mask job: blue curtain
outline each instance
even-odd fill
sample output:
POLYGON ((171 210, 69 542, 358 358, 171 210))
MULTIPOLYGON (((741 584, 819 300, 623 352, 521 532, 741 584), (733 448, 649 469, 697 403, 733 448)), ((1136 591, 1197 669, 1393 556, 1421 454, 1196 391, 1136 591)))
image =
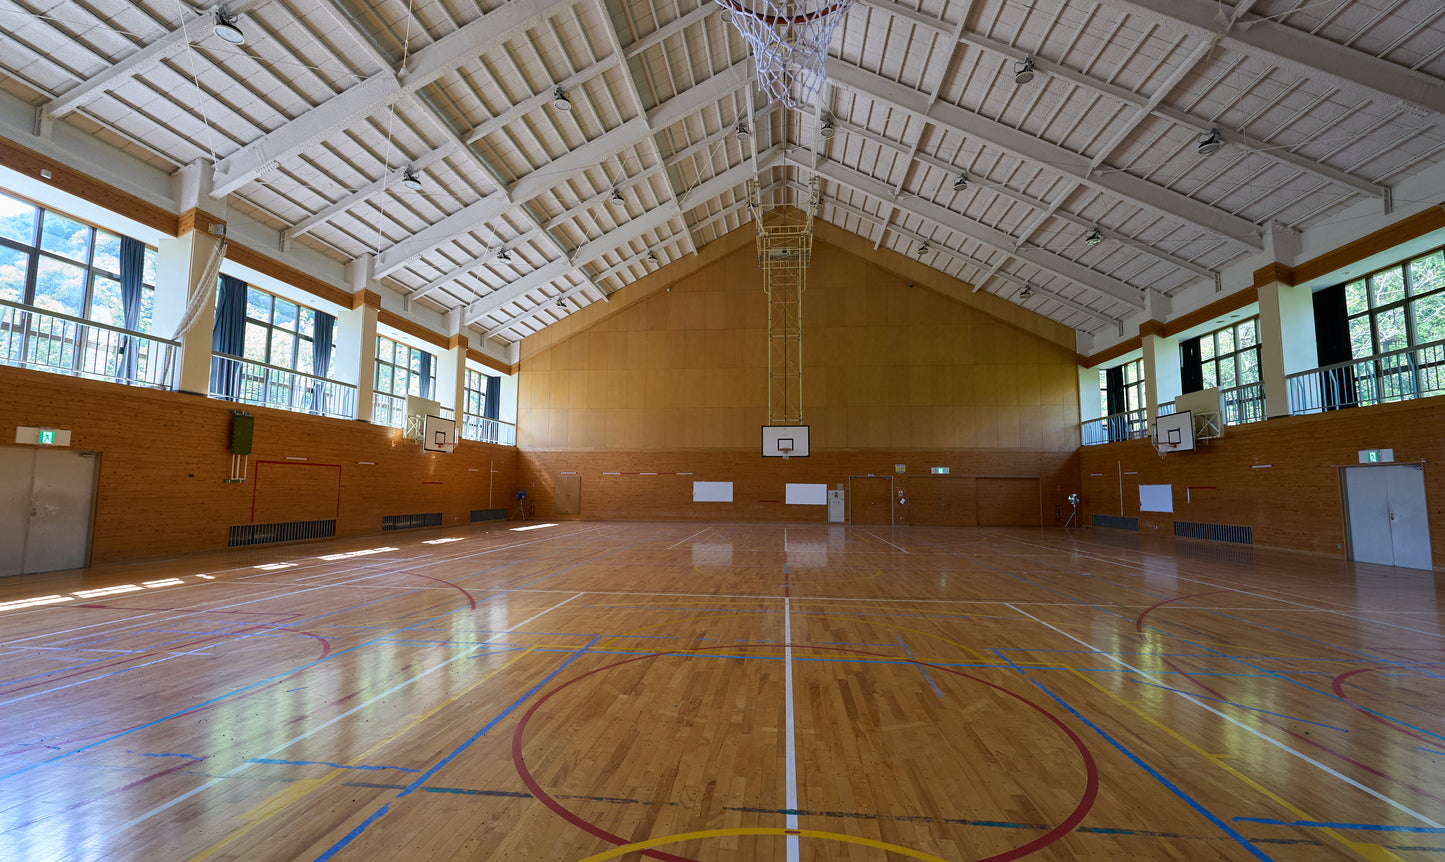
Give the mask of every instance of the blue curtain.
MULTIPOLYGON (((122 236, 120 246, 119 265, 120 285, 123 308, 124 328, 135 332, 139 325, 143 285, 145 244, 132 238, 122 236)), ((125 336, 120 343, 120 362, 116 374, 126 380, 134 381, 137 377, 140 346, 140 341, 132 336, 125 336)))
MULTIPOLYGON (((212 346, 213 352, 238 357, 243 356, 247 283, 223 273, 220 277, 219 297, 216 304, 212 346)), ((239 387, 240 364, 236 362, 213 363, 211 386, 212 393, 223 398, 233 398, 239 387)))
MULTIPOLYGON (((312 355, 313 373, 319 377, 327 377, 331 357, 334 345, 334 332, 336 319, 331 315, 318 311, 315 315, 315 325, 313 338, 312 355)), ((324 401, 324 385, 316 382, 313 386, 311 412, 321 414, 327 413, 324 401)))
POLYGON ((487 376, 485 399, 483 406, 483 417, 495 420, 499 415, 500 389, 500 377, 487 376))
POLYGON ((424 351, 419 351, 419 397, 431 399, 432 379, 432 355, 424 351))

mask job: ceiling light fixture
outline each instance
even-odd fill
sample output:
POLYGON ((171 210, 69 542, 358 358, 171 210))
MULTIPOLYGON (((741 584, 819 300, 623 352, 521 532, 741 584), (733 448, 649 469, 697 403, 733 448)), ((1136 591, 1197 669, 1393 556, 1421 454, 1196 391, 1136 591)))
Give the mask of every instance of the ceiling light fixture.
POLYGON ((655 252, 649 251, 646 259, 649 263, 656 264, 659 262, 655 252))
POLYGON ((1198 153, 1202 156, 1208 156, 1219 150, 1222 146, 1223 142, 1217 127, 1212 127, 1208 134, 1200 138, 1197 147, 1198 153))
POLYGON ((752 135, 748 127, 745 123, 739 122, 736 127, 735 134, 738 140, 743 141, 748 139, 752 135))
POLYGON ((625 204, 625 199, 619 189, 613 187, 609 202, 614 205, 620 206, 625 204))
POLYGON ((559 85, 554 91, 553 107, 561 111, 571 111, 572 105, 565 92, 559 85))
POLYGON ((1101 243, 1103 238, 1096 226, 1084 239, 1085 244, 1089 246, 1095 246, 1101 243))
POLYGON ((496 255, 497 259, 503 262, 511 262, 511 257, 509 251, 505 246, 499 249, 496 255))
POLYGON ((1025 59, 1015 64, 1015 74, 1014 79, 1017 85, 1021 85, 1026 84, 1033 80, 1035 76, 1034 64, 1031 57, 1025 57, 1025 59))
POLYGON ((215 17, 214 34, 232 45, 243 45, 246 37, 236 24, 237 17, 223 8, 218 8, 215 17))
POLYGON ((420 191, 423 186, 421 179, 411 166, 408 166, 403 169, 403 174, 401 182, 404 187, 412 191, 420 191))
POLYGON ((556 306, 562 309, 566 309, 567 307, 566 301, 564 297, 559 297, 556 302, 556 306))
POLYGON ((1033 292, 1031 286, 1025 285, 1019 295, 1022 298, 1026 298, 1032 296, 1033 292))
POLYGON ((820 138, 827 139, 832 137, 834 133, 834 127, 833 118, 827 114, 823 114, 822 119, 818 134, 820 138))
POLYGON ((917 253, 920 257, 929 252, 930 246, 927 241, 923 241, 918 245, 917 253))
POLYGON ((961 172, 954 182, 953 187, 954 191, 961 191, 967 187, 968 178, 966 170, 961 172))

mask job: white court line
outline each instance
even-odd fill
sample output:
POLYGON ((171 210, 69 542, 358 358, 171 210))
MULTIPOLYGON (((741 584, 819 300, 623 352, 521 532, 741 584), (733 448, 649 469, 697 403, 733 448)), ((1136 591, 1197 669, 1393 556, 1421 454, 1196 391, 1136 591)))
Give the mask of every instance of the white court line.
POLYGON ((862 530, 865 534, 882 542, 891 546, 905 554, 909 554, 909 551, 893 543, 883 539, 872 532, 868 530, 862 530))
POLYGON ((679 545, 680 545, 711 529, 711 527, 706 527, 701 529, 668 547, 669 550, 674 549, 679 545))
MULTIPOLYGON (((302 733, 259 755, 249 756, 241 763, 224 773, 138 816, 116 826, 92 840, 103 840, 135 826, 228 778, 249 766, 251 760, 270 757, 283 751, 290 746, 311 736, 437 671, 457 661, 475 657, 475 650, 466 650, 462 654, 407 679, 306 732, 302 733)), ((514 631, 586 594, 577 593, 572 596, 542 611, 528 619, 492 636, 482 643, 488 643, 514 631)))
MULTIPOLYGON (((1184 699, 1268 743, 1284 751, 1407 814, 1434 828, 1442 828, 1442 824, 1349 777, 1295 749, 1224 713, 1199 699, 1170 687, 1170 689, 1184 699)), ((1121 666, 1158 685, 1165 685, 1163 680, 1148 672, 1135 667, 1112 654, 1101 651, 1089 643, 1076 637, 1025 611, 1010 604, 1011 608, 1029 618, 1121 666)))
MULTIPOLYGON (((786 795, 785 806, 787 810, 785 827, 790 830, 799 829, 795 737, 794 694, 790 609, 790 598, 784 597, 785 721, 786 732, 785 743, 786 795)), ((799 835, 786 835, 786 862, 800 862, 799 835)))

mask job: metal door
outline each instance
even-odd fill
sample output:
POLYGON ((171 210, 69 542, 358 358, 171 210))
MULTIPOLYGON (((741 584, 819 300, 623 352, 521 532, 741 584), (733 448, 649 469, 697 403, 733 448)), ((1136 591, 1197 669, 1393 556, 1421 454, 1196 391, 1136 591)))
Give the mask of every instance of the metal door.
POLYGON ((1414 568, 1430 568, 1432 563, 1422 464, 1408 464, 1345 468, 1345 479, 1351 558, 1356 561, 1414 568))
POLYGON ((35 449, 27 447, 0 446, 0 577, 23 573, 24 548, 29 516, 35 449))
POLYGON ((88 560, 96 469, 96 455, 65 449, 21 449, 0 447, 0 574, 25 574, 83 567, 88 560))

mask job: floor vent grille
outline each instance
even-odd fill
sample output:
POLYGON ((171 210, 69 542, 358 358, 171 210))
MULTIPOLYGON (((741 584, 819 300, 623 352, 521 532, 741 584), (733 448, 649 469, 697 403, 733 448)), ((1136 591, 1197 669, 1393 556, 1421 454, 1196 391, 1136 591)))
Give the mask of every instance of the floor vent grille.
POLYGON ((1139 518, 1096 514, 1093 517, 1093 526, 1102 527, 1139 532, 1139 518))
POLYGON ((336 521, 331 519, 265 524, 254 524, 233 526, 229 528, 228 547, 241 547, 255 545, 287 542, 336 537, 336 521))
POLYGON ((1205 523, 1175 521, 1175 533, 1176 537, 1202 539, 1246 545, 1252 545, 1252 527, 1205 523))
POLYGON ((442 512, 429 513, 394 515, 384 516, 382 531, 442 526, 442 512))

